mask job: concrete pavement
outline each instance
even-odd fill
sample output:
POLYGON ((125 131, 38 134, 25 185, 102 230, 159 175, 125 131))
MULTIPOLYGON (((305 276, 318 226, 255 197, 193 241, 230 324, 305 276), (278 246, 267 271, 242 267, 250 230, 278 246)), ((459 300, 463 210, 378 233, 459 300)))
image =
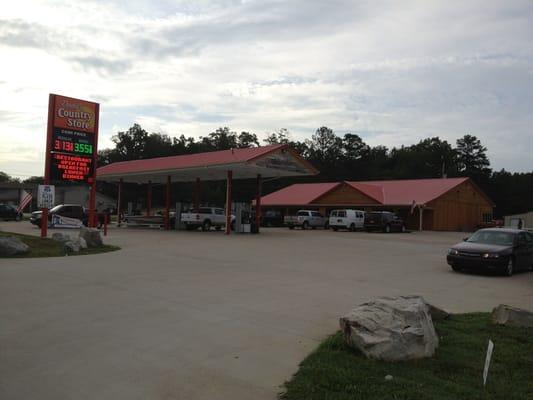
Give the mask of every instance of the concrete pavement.
MULTIPOLYGON (((296 371, 298 363, 324 338, 338 329, 338 317, 357 304, 380 295, 421 294, 430 302, 454 312, 488 311, 500 302, 526 308, 533 304, 533 273, 518 274, 510 278, 453 273, 445 263, 446 249, 464 235, 459 233, 376 234, 320 231, 265 230, 261 235, 234 235, 227 237, 219 232, 170 232, 140 229, 111 229, 106 242, 122 246, 121 251, 99 255, 40 259, 0 259, 0 396, 2 400, 39 398, 44 399, 274 399, 282 383, 296 371)), ((38 233, 29 223, 1 223, 2 230, 38 233)))

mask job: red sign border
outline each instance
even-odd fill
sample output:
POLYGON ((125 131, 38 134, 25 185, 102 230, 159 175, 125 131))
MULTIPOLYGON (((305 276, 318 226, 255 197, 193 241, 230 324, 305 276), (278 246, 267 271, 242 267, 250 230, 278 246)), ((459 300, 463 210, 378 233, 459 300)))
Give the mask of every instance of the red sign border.
MULTIPOLYGON (((44 178, 44 184, 49 186, 50 182, 51 156, 52 146, 52 141, 54 126, 54 113, 56 101, 58 97, 69 99, 75 101, 81 101, 94 104, 95 106, 94 148, 93 155, 93 175, 88 180, 91 186, 89 204, 90 211, 89 218, 89 226, 94 227, 96 223, 95 219, 96 197, 96 178, 97 160, 98 144, 99 122, 99 111, 100 105, 97 103, 71 97, 54 94, 49 94, 47 133, 44 178)), ((44 208, 41 220, 41 236, 46 237, 47 233, 48 210, 44 208)))

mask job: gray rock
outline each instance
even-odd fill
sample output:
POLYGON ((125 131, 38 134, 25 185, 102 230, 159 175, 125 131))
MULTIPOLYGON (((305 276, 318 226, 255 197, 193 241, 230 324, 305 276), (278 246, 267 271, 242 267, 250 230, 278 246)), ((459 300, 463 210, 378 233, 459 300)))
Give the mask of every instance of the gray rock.
POLYGON ((80 249, 87 249, 87 244, 86 240, 82 237, 78 237, 78 241, 80 246, 80 249))
POLYGON ((65 253, 69 254, 72 253, 76 253, 80 251, 80 246, 78 241, 67 241, 63 243, 63 248, 65 252, 65 253))
POLYGON ((30 247, 24 243, 16 237, 12 236, 6 236, 4 237, 0 237, 0 256, 11 256, 28 253, 30 247))
POLYGON ((52 240, 60 242, 66 242, 72 240, 70 236, 66 234, 58 232, 56 232, 52 234, 52 240))
POLYGON ((432 318, 432 321, 438 321, 445 320, 449 319, 451 314, 448 312, 431 304, 428 304, 430 314, 432 318))
POLYGON ((345 340, 349 346, 357 348, 370 358, 388 361, 397 361, 429 357, 433 356, 438 345, 438 337, 434 328, 428 306, 421 296, 399 296, 397 297, 382 297, 370 302, 362 304, 340 319, 340 324, 345 340))
POLYGON ((94 228, 90 228, 82 227, 80 230, 79 237, 85 239, 86 243, 89 248, 94 247, 99 247, 103 246, 103 242, 102 237, 100 231, 94 228))
POLYGON ((533 313, 528 311, 507 305, 501 304, 494 308, 492 312, 492 322, 495 324, 510 326, 515 327, 533 327, 533 313))

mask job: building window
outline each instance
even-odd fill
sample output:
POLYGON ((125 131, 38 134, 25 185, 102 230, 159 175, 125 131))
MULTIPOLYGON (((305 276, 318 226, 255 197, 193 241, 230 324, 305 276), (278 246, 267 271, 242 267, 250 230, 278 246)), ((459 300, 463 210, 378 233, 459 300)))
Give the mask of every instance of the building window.
POLYGON ((483 213, 482 215, 482 219, 483 223, 489 223, 493 221, 493 214, 491 213, 483 213))

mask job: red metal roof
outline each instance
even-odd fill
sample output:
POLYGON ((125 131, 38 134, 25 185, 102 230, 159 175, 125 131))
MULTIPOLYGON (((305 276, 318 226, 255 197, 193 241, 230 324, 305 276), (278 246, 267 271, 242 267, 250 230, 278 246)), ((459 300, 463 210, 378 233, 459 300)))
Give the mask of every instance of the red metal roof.
POLYGON ((414 200, 416 204, 425 204, 439 197, 460 184, 469 179, 465 177, 460 178, 401 180, 379 181, 353 182, 345 182, 349 185, 359 190, 383 204, 398 205, 411 205, 414 200), (381 192, 381 198, 377 198, 371 194, 381 192))
POLYGON ((269 194, 261 198, 261 204, 265 206, 272 205, 304 205, 312 203, 316 199, 342 183, 336 182, 332 183, 319 183, 299 184, 295 184, 269 194))
POLYGON ((118 162, 97 168, 97 177, 105 177, 107 175, 128 174, 152 171, 158 171, 184 169, 188 168, 201 167, 248 162, 272 152, 287 146, 283 144, 278 144, 274 145, 218 151, 199 153, 187 155, 182 155, 118 162))
MULTIPOLYGON (((347 184, 383 205, 403 205, 407 206, 412 205, 413 201, 417 204, 426 204, 431 201, 436 199, 455 187, 470 179, 465 177, 460 178, 402 180, 380 181, 376 181, 344 182, 347 184)), ((298 205, 302 206, 312 204, 315 199, 322 196, 337 186, 342 184, 342 182, 326 183, 296 184, 267 195, 262 198, 261 202, 263 206, 284 205, 298 205)))

